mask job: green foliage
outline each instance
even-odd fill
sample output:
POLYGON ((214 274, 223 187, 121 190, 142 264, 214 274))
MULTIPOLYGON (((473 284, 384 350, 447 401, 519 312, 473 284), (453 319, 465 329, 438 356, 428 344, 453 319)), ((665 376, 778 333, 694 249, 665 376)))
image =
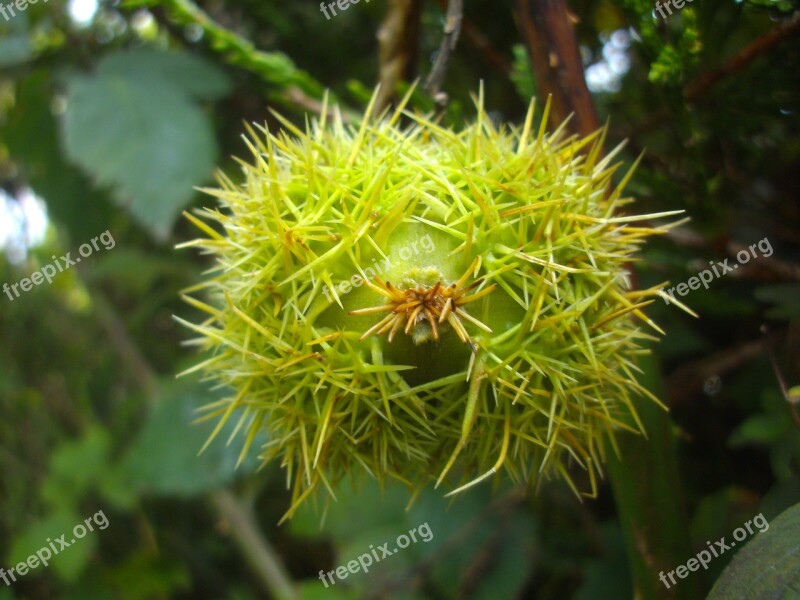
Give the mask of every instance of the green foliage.
MULTIPOLYGON (((800 37, 781 33, 799 7, 797 0, 696 0, 662 20, 649 0, 569 0, 582 57, 598 63, 614 33, 631 39, 618 73, 621 91, 592 94, 601 122, 609 121, 605 151, 628 139, 618 157, 624 169, 644 154, 626 189, 644 213, 683 208, 691 219, 686 229, 647 243, 629 277, 639 290, 686 281, 709 264, 736 256, 730 248, 769 237, 776 255, 758 259, 682 299, 701 316, 693 319, 655 297, 647 313, 666 333, 651 362, 636 361, 650 390, 671 408, 642 414, 649 438, 618 437, 619 453, 594 499, 578 500, 564 484, 544 478, 528 495, 485 481, 455 502, 443 501, 439 490, 424 490, 411 506, 404 486, 349 485, 349 474, 327 511, 313 504, 301 510, 290 525, 276 526, 292 499, 279 464, 255 472, 265 439, 257 439, 239 468, 240 446, 230 435, 250 425, 235 418, 201 454, 219 415, 197 410, 230 394, 195 380, 172 382, 197 356, 171 315, 201 323, 209 314, 180 302, 180 291, 197 285, 212 258, 172 249, 195 235, 177 213, 211 203, 194 192, 216 168, 234 183, 241 183, 242 123, 258 123, 280 137, 288 130, 268 109, 279 107, 301 131, 327 88, 346 105, 344 127, 367 105, 381 67, 376 35, 390 3, 362 1, 328 21, 315 3, 262 0, 101 2, 91 22, 77 23, 67 8, 82 4, 52 0, 33 4, 0 26, 0 285, 15 283, 108 228, 118 243, 12 301, 0 290, 0 566, 7 569, 102 508, 111 522, 9 587, 0 581, 0 600, 140 600, 202 598, 254 600, 270 596, 245 539, 268 540, 304 598, 537 598, 703 598, 732 559, 712 598, 739 597, 751 586, 767 589, 764 573, 784 575, 796 562, 768 557, 776 549, 797 550, 796 511, 776 517, 800 501, 800 452, 797 427, 766 354, 770 346, 792 398, 800 395, 797 338, 798 177, 800 158, 800 37), (683 564, 709 541, 726 536, 762 511, 771 527, 668 591, 658 580, 658 570, 683 564), (370 570, 325 589, 318 576, 427 521, 435 536, 430 543, 416 543, 370 570), (31 190, 46 204, 48 227, 43 241, 21 252, 38 226, 18 217, 31 190), (257 517, 244 531, 215 501, 224 492, 257 517), (722 76, 707 87, 692 87, 714 71, 722 76)), ((474 113, 470 96, 483 80, 492 126, 520 126, 536 82, 509 3, 476 0, 465 3, 465 22, 443 86, 451 102, 436 124, 459 131, 474 113)), ((445 24, 442 2, 423 2, 412 78, 426 78, 445 24)), ((431 112, 436 106, 418 85, 409 106, 431 112)), ((545 370, 562 341, 554 340, 534 364, 545 370)), ((592 485, 577 469, 568 470, 579 488, 592 485)), ((490 167, 501 173, 513 166, 498 159, 490 167)))
POLYGON ((766 600, 772 598, 794 598, 800 590, 800 563, 797 559, 798 545, 800 538, 800 503, 790 508, 769 523, 769 529, 753 537, 737 553, 708 596, 708 600, 730 600, 742 598, 757 600, 766 600))
MULTIPOLYGON (((253 452, 239 465, 239 452, 230 444, 222 443, 233 434, 234 424, 230 423, 221 431, 220 439, 197 456, 212 431, 212 424, 207 423, 203 426, 193 426, 200 404, 198 400, 204 397, 203 388, 182 386, 170 392, 156 405, 143 425, 142 430, 119 467, 131 486, 139 493, 183 497, 193 497, 224 486, 234 479, 252 472, 259 463, 253 452)), ((255 449, 265 442, 260 435, 255 449)))
POLYGON ((166 239, 175 218, 193 196, 192 186, 200 184, 212 173, 218 153, 211 123, 193 100, 214 100, 229 90, 225 77, 211 66, 198 59, 147 50, 110 55, 100 62, 94 75, 74 75, 68 80, 67 107, 64 122, 64 142, 67 155, 101 183, 112 187, 118 201, 159 240, 166 239))

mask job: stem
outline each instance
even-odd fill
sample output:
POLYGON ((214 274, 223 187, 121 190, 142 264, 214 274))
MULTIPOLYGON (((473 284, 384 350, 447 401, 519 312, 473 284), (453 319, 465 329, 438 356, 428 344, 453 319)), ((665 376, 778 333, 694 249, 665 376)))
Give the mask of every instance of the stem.
MULTIPOLYGON (((247 561, 253 567, 265 589, 278 600, 296 600, 298 596, 291 579, 277 554, 264 536, 261 535, 258 523, 250 507, 243 504, 229 490, 222 490, 212 494, 211 499, 230 525, 234 540, 247 561)), ((151 403, 161 397, 160 388, 156 372, 141 354, 125 328, 123 322, 111 305, 98 290, 90 288, 92 299, 100 320, 123 363, 133 372, 151 403)))
POLYGON ((449 0, 444 29, 444 34, 436 60, 425 86, 428 92, 435 100, 440 91, 446 72, 450 55, 456 46, 460 32, 463 15, 463 0, 449 0))
POLYGON ((228 62, 257 74, 269 84, 276 85, 286 91, 291 91, 295 98, 299 93, 308 101, 307 95, 313 98, 322 98, 324 86, 308 73, 298 68, 289 56, 281 52, 266 52, 256 49, 252 42, 221 26, 191 0, 133 0, 126 5, 131 8, 155 5, 163 7, 170 19, 181 25, 196 25, 200 27, 214 50, 224 55, 228 62))
POLYGON ((221 490, 211 495, 211 500, 230 526, 233 538, 264 587, 276 600, 295 600, 299 597, 290 576, 283 565, 279 556, 266 539, 259 532, 259 526, 251 507, 243 503, 228 490, 221 490))

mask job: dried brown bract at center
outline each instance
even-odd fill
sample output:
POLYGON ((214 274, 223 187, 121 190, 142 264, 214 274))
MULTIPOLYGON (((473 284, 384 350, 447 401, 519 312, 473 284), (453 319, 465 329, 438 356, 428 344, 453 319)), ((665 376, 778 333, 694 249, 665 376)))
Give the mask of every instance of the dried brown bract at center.
POLYGON ((397 331, 403 326, 404 333, 413 336, 416 344, 432 339, 438 342, 440 338, 439 326, 449 324, 463 342, 469 344, 473 351, 477 351, 477 347, 470 337, 462 321, 468 321, 488 333, 492 332, 489 327, 465 311, 464 306, 489 294, 497 287, 494 283, 478 292, 469 294, 485 280, 480 278, 467 285, 465 285, 480 263, 477 257, 460 279, 449 285, 439 282, 431 286, 423 285, 410 286, 402 289, 376 276, 374 283, 365 279, 366 285, 389 300, 387 304, 350 311, 351 315, 361 315, 385 312, 390 313, 364 333, 359 339, 363 340, 373 334, 380 335, 388 331, 388 341, 392 341, 397 331))

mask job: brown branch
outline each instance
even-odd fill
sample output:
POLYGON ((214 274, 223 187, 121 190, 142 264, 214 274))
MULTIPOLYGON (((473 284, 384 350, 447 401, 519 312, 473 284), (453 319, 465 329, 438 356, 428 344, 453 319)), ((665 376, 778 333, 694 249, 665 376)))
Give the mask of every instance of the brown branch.
POLYGON ((572 114, 570 128, 572 132, 585 136, 599 129, 599 123, 592 99, 585 81, 584 71, 574 30, 575 17, 569 12, 566 0, 515 0, 515 19, 529 54, 538 89, 542 97, 552 96, 551 124, 558 126, 572 114))
POLYGON ((445 25, 443 30, 444 34, 436 60, 426 83, 425 87, 429 94, 439 103, 444 103, 438 98, 446 72, 450 55, 456 46, 460 32, 463 15, 463 0, 449 0, 445 25))
POLYGON ((397 84, 402 81, 411 81, 415 78, 421 19, 421 0, 389 0, 387 13, 377 33, 379 45, 379 72, 380 88, 376 102, 376 112, 380 113, 394 98, 397 84))
MULTIPOLYGON (((696 103, 712 88, 725 78, 742 70, 755 59, 771 50, 784 40, 800 31, 800 12, 791 19, 760 36, 740 51, 723 66, 698 76, 684 87, 683 94, 686 101, 696 103)), ((629 138, 635 138, 647 131, 662 124, 670 116, 670 111, 667 107, 663 107, 648 116, 644 121, 622 133, 622 137, 629 138)))
POLYGON ((706 73, 695 79, 685 88, 684 97, 688 100, 696 100, 722 79, 743 69, 757 57, 769 51, 790 36, 800 31, 800 13, 797 13, 794 17, 769 31, 744 48, 725 64, 721 67, 706 73))
POLYGON ((759 357, 779 343, 784 337, 784 332, 777 332, 768 336, 741 344, 735 347, 726 349, 702 360, 684 365, 673 372, 666 379, 666 388, 668 392, 668 403, 670 407, 674 407, 686 400, 693 393, 702 388, 704 382, 709 378, 715 375, 720 376, 732 371, 759 357))

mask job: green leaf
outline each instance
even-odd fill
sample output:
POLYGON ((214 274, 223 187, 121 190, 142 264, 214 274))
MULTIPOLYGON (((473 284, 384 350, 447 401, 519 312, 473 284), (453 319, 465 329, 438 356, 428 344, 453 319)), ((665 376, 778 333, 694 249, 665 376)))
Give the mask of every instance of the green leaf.
POLYGON ((191 578, 187 567, 175 557, 156 554, 149 550, 136 551, 128 556, 124 562, 117 564, 105 572, 106 577, 105 581, 106 593, 102 598, 109 598, 108 587, 123 592, 118 595, 128 600, 149 600, 153 598, 178 597, 178 590, 186 590, 190 588, 191 578))
POLYGON ((797 598, 800 594, 800 503, 780 515, 769 524, 769 529, 753 537, 734 557, 714 586, 707 600, 749 599, 754 600, 784 598, 797 598))
POLYGON ((151 48, 141 48, 109 55, 98 65, 98 74, 109 78, 118 77, 138 81, 146 85, 155 79, 174 85, 191 97, 201 100, 214 100, 224 97, 230 92, 231 84, 225 73, 208 61, 186 53, 164 52, 151 48))
POLYGON ((359 597, 355 592, 345 587, 338 587, 332 586, 329 582, 327 588, 320 580, 315 582, 303 582, 300 587, 299 596, 300 600, 357 600, 359 597))
POLYGON ((152 411, 131 450, 124 460, 121 467, 128 481, 138 490, 158 495, 188 497, 196 495, 225 486, 237 477, 254 471, 261 464, 257 456, 264 439, 256 438, 248 456, 240 467, 235 469, 240 450, 239 444, 225 445, 235 425, 235 420, 231 420, 203 453, 198 456, 199 452, 208 438, 216 422, 192 423, 198 418, 197 408, 208 401, 199 387, 174 386, 152 411))
POLYGON ((511 48, 514 56, 510 78, 518 94, 525 103, 530 102, 530 99, 534 97, 536 93, 535 83, 532 74, 532 69, 526 49, 522 44, 516 44, 511 48))
POLYGON ((90 489, 101 482, 108 471, 111 440, 109 432, 100 427, 91 427, 82 438, 61 444, 52 454, 48 474, 42 485, 42 497, 51 507, 76 507, 84 494, 90 489))
MULTIPOLYGON (((133 62, 127 57, 113 60, 108 68, 103 61, 93 76, 73 76, 68 80, 66 109, 63 131, 65 147, 68 157, 103 184, 111 186, 120 202, 127 207, 135 219, 160 240, 165 240, 176 217, 190 201, 194 193, 192 188, 208 180, 217 159, 217 147, 210 120, 195 104, 186 87, 188 83, 184 79, 168 80, 164 74, 148 78, 144 67, 133 62)), ((202 88, 197 87, 190 92, 197 95, 202 88)), ((210 87, 201 93, 209 95, 210 87)))
POLYGON ((29 35, 13 35, 0 40, 0 67, 12 66, 24 62, 30 58, 33 53, 29 35))
POLYGON ((730 446, 739 446, 751 443, 769 443, 781 437, 791 426, 787 419, 783 419, 778 415, 773 414, 765 415, 762 414, 752 417, 741 424, 729 439, 730 446))
POLYGON ((0 67, 5 67, 17 65, 25 62, 33 56, 33 45, 31 41, 30 25, 28 16, 23 13, 18 15, 10 20, 6 19, 0 27, 0 67))

